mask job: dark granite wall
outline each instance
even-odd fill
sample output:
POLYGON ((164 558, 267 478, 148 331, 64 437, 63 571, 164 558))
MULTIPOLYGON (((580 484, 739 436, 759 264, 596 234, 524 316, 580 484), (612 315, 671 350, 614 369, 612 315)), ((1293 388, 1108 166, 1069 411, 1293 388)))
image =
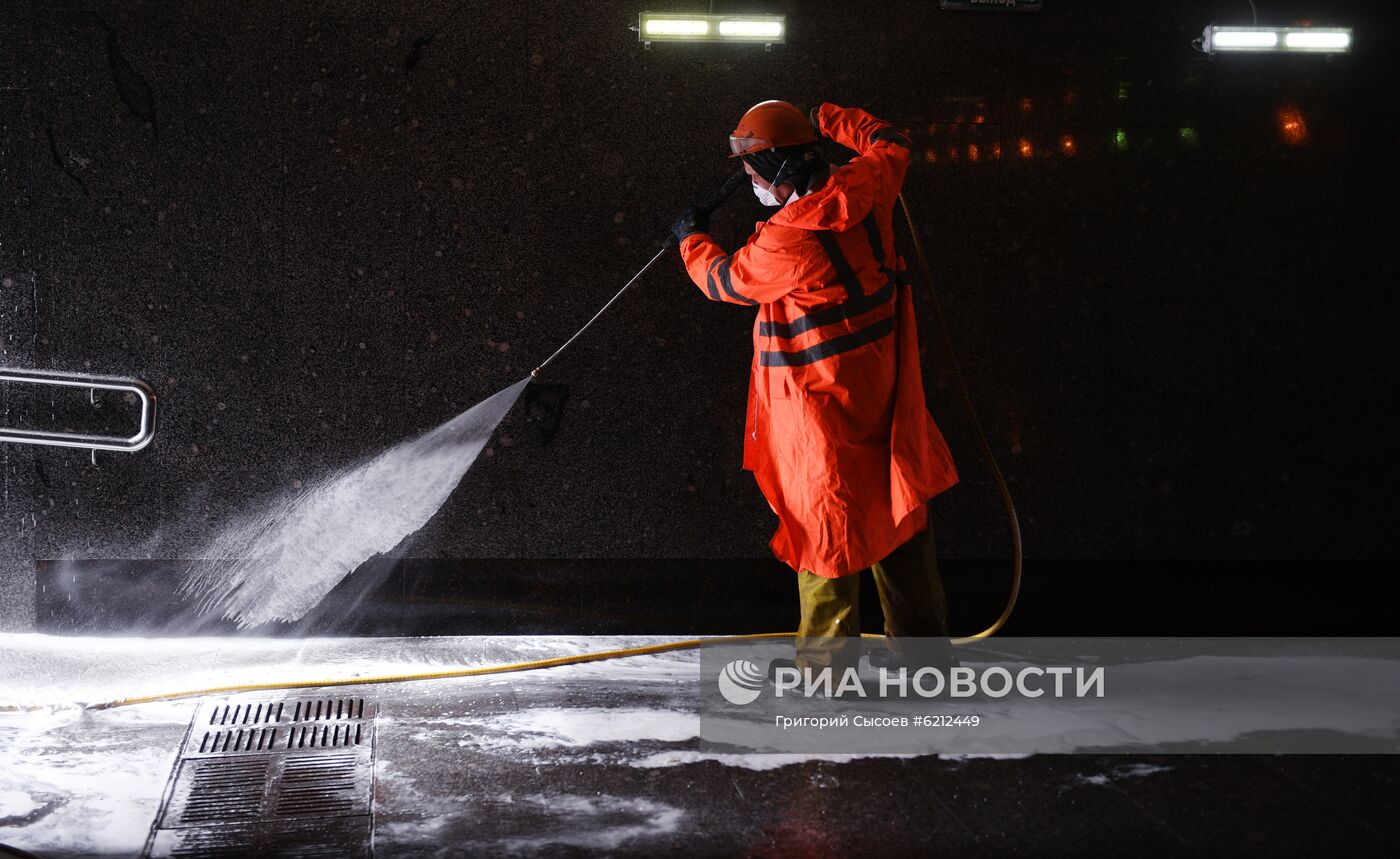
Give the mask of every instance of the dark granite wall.
MULTIPOLYGON (((33 597, 32 559, 186 557, 229 515, 435 425, 522 376, 576 330, 651 254, 674 214, 726 177, 724 136, 746 106, 768 97, 862 105, 913 130, 918 152, 907 183, 975 402, 1016 495, 1030 558, 1374 560, 1396 556, 1391 479, 1396 300, 1391 227, 1398 142, 1389 4, 1258 3, 1266 18, 1356 25, 1359 50, 1350 58, 1204 58, 1188 45, 1208 21, 1247 23, 1247 3, 1055 1, 1035 15, 945 13, 933 2, 767 2, 790 15, 790 44, 775 49, 638 45, 633 2, 37 2, 0 11, 1 364, 141 376, 158 390, 162 412, 155 444, 133 456, 0 446, 4 476, 0 626, 26 627, 33 597)), ((446 507, 407 549, 416 557, 762 557, 774 520, 739 462, 751 311, 706 303, 669 258, 551 369, 549 381, 571 385, 568 413, 548 447, 513 418, 446 507)), ((930 406, 949 438, 965 479, 935 504, 942 552, 980 559, 1007 553, 1004 520, 921 295, 930 406)), ((734 245, 764 211, 745 193, 716 217, 716 236, 734 245)))

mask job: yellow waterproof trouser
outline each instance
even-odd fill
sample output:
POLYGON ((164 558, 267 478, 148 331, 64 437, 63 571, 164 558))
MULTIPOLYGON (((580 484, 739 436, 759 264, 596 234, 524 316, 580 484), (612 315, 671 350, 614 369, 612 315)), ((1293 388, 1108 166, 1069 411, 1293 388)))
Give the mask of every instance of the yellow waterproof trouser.
MULTIPOLYGON (((930 528, 919 533, 871 567, 884 616, 884 633, 890 640, 886 645, 897 652, 899 638, 948 638, 946 598, 938 570, 933 536, 930 528)), ((860 654, 859 572, 833 579, 802 571, 798 576, 801 614, 796 645, 798 667, 816 670, 831 666, 839 671, 855 666, 860 654)))

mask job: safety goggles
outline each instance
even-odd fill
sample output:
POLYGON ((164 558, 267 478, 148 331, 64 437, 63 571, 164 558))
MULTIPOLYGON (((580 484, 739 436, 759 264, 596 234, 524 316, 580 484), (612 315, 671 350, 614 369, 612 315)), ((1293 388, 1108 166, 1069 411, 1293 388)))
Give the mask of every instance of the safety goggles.
POLYGON ((729 143, 732 156, 741 156, 773 147, 772 141, 755 137, 741 137, 729 136, 729 143))

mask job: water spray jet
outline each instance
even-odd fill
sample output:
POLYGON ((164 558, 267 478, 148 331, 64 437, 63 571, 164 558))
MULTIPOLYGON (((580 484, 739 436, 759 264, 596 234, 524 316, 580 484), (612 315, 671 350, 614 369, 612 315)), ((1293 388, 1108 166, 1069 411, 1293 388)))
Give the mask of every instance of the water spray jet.
MULTIPOLYGON (((338 472, 228 528, 203 553, 213 561, 189 566, 179 591, 203 613, 218 613, 245 629, 271 623, 293 623, 304 617, 343 579, 373 557, 392 553, 436 514, 487 445, 494 432, 529 387, 538 388, 525 398, 544 443, 557 429, 568 394, 567 385, 536 385, 543 369, 569 347, 667 252, 679 244, 669 235, 658 252, 574 335, 524 378, 435 429, 400 444, 356 466, 338 472)), ((699 209, 708 215, 748 180, 744 171, 739 169, 699 209)))

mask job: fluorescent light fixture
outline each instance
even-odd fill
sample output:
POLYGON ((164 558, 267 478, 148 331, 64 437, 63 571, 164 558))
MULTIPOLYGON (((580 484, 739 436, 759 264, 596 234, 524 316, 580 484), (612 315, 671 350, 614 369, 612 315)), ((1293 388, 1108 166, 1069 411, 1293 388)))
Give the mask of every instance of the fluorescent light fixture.
POLYGON ((1285 33, 1284 38, 1285 47, 1292 50, 1346 51, 1350 48, 1351 40, 1351 35, 1349 31, 1333 30, 1335 31, 1298 31, 1285 33))
POLYGON ((1352 28, 1230 27, 1211 25, 1206 28, 1198 45, 1206 54, 1228 53, 1350 53, 1352 41, 1352 28))
POLYGON ((704 14, 686 15, 643 12, 640 16, 638 31, 640 41, 649 44, 653 42, 700 42, 745 43, 769 45, 785 43, 786 32, 785 15, 718 15, 704 14))
POLYGON ((759 37, 769 39, 780 38, 783 34, 783 25, 780 21, 768 20, 721 20, 718 29, 721 37, 759 37))
POLYGON ((707 20, 685 19, 673 19, 653 18, 648 20, 644 18, 643 29, 643 34, 648 37, 685 37, 706 36, 710 35, 710 24, 707 20))
POLYGON ((1271 30, 1233 30, 1215 29, 1211 35, 1211 47, 1216 50, 1224 50, 1273 49, 1278 45, 1278 34, 1271 30))

